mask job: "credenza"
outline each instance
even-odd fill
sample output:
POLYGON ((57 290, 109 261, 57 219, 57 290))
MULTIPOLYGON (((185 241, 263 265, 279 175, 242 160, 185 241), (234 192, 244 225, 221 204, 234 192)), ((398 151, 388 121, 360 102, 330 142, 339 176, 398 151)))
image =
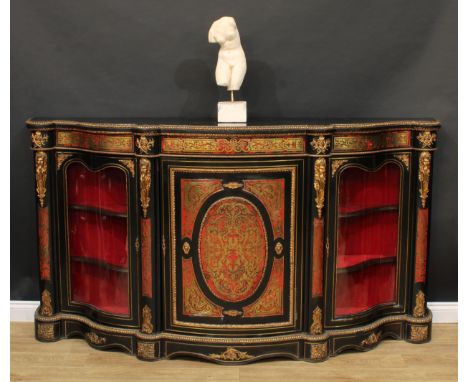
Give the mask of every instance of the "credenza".
POLYGON ((432 316, 426 305, 426 274, 429 237, 432 171, 439 122, 431 119, 395 120, 257 121, 244 126, 194 121, 29 119, 26 126, 30 129, 35 171, 39 271, 41 302, 35 316, 36 339, 50 341, 81 336, 95 349, 120 349, 145 360, 192 356, 223 364, 247 363, 273 357, 321 361, 347 350, 370 350, 386 339, 403 339, 414 344, 430 341, 432 316))

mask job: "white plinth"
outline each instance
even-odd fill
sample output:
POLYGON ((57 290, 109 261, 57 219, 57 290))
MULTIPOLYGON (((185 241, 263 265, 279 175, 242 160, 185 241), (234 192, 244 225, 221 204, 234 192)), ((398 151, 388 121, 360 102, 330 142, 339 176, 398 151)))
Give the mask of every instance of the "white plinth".
POLYGON ((247 123, 247 101, 226 101, 224 102, 218 102, 218 123, 247 123))

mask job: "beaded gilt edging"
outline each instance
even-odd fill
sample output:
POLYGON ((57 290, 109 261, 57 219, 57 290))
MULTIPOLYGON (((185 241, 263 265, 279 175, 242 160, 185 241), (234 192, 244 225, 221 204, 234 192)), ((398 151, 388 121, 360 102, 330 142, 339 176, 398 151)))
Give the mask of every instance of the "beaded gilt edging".
MULTIPOLYGON (((167 130, 199 130, 226 131, 239 130, 239 126, 224 126, 202 125, 178 125, 156 124, 115 123, 95 122, 82 122, 70 120, 46 120, 42 121, 28 120, 25 123, 30 126, 35 126, 44 127, 53 125, 58 126, 68 126, 96 128, 127 129, 147 130, 158 129, 162 131, 167 130)), ((320 130, 346 129, 363 128, 386 127, 412 126, 416 127, 440 127, 440 122, 436 120, 432 121, 400 120, 394 121, 342 124, 337 123, 333 124, 322 124, 312 125, 314 124, 257 126, 253 125, 244 126, 246 130, 250 129, 261 130, 279 130, 283 131, 284 129, 291 130, 315 131, 320 130)))
POLYGON ((96 323, 87 318, 72 314, 65 313, 61 313, 48 317, 42 316, 36 312, 35 319, 40 322, 53 322, 61 320, 73 320, 87 325, 91 328, 97 330, 110 333, 134 335, 139 339, 148 340, 176 340, 189 342, 235 344, 240 344, 283 342, 301 340, 312 342, 317 341, 323 341, 338 335, 350 335, 370 331, 377 328, 383 324, 402 321, 412 324, 426 324, 432 322, 432 314, 428 308, 428 313, 425 317, 417 318, 407 315, 400 315, 382 318, 370 324, 357 328, 351 329, 329 330, 320 335, 314 335, 305 333, 268 337, 261 338, 255 337, 247 337, 231 338, 221 337, 217 338, 197 336, 181 335, 171 333, 145 334, 136 329, 113 328, 108 326, 96 323))

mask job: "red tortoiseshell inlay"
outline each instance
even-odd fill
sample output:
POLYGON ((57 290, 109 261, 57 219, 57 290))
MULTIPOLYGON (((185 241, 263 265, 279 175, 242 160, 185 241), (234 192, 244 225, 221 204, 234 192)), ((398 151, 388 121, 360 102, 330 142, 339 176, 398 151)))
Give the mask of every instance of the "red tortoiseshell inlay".
POLYGON ((208 299, 202 292, 195 277, 192 259, 188 259, 182 258, 182 275, 183 297, 183 315, 189 316, 218 317, 223 317, 222 308, 208 300, 208 299))
POLYGON ((152 280, 151 257, 151 220, 147 218, 140 219, 141 235, 141 251, 142 273, 142 294, 147 297, 152 298, 152 280))
POLYGON ((266 317, 280 315, 284 315, 284 304, 283 300, 284 284, 284 258, 279 259, 275 259, 272 268, 270 279, 265 290, 259 298, 252 304, 244 308, 244 317, 266 317))
POLYGON ((273 231, 275 239, 279 237, 284 237, 284 199, 285 183, 284 179, 264 179, 260 180, 244 180, 244 189, 253 194, 260 200, 267 210, 273 227, 273 231))
POLYGON ((245 199, 238 197, 227 197, 217 201, 209 208, 202 222, 199 243, 199 256, 202 273, 207 285, 213 294, 222 300, 231 302, 244 300, 253 294, 263 278, 267 260, 267 244, 266 233, 261 215, 253 204, 245 199))
POLYGON ((181 222, 182 238, 192 238, 194 223, 200 208, 209 196, 218 191, 223 189, 221 180, 211 179, 181 179, 181 222))
POLYGON ((315 297, 323 296, 323 250, 324 228, 324 223, 323 219, 314 218, 313 248, 313 277, 312 296, 315 297))
POLYGON ((41 280, 50 280, 50 263, 49 240, 49 218, 48 207, 38 207, 38 227, 39 249, 40 275, 41 280))
POLYGON ((426 271, 427 251, 428 229, 428 208, 419 208, 417 215, 417 234, 416 241, 415 278, 415 282, 426 282, 426 271))

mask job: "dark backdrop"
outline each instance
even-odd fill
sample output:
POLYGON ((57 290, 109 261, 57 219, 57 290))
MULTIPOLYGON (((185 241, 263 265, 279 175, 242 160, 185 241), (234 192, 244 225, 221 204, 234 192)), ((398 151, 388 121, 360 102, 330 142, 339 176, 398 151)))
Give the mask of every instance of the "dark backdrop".
POLYGON ((337 117, 436 117, 444 124, 439 137, 434 174, 428 298, 432 301, 457 301, 457 2, 453 0, 355 0, 300 0, 290 1, 268 0, 186 0, 182 1, 126 0, 87 1, 16 0, 11 3, 11 299, 39 300, 36 246, 33 159, 24 122, 30 116, 67 117, 169 117, 199 118, 215 117, 215 105, 221 93, 213 80, 218 47, 207 43, 207 33, 212 21, 223 15, 233 16, 237 21, 248 63, 248 69, 241 96, 247 100, 250 117, 318 118, 337 117))

